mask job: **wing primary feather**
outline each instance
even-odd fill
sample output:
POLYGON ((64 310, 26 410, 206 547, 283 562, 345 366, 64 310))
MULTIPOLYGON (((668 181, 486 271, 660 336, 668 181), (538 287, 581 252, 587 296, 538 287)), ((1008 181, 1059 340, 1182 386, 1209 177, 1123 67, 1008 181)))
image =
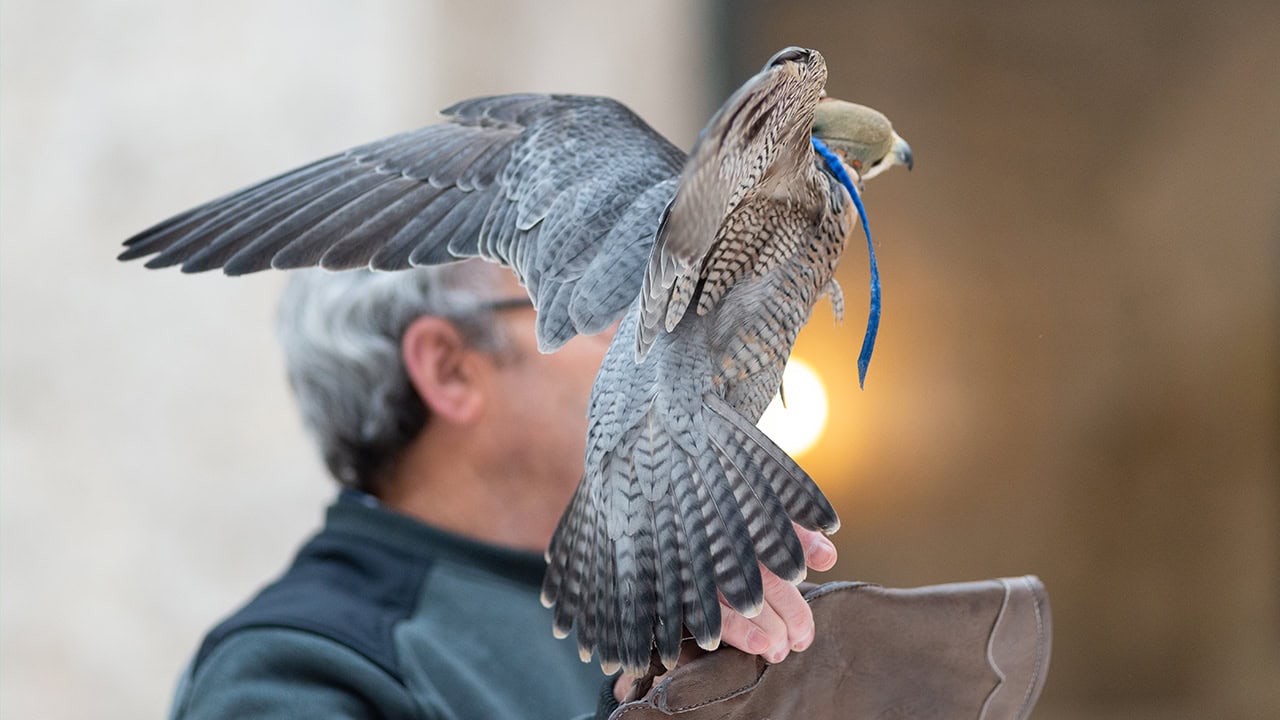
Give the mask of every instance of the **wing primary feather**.
POLYGON ((222 211, 205 219, 202 223, 185 231, 182 237, 174 239, 162 253, 149 261, 148 267, 167 266, 183 262, 205 248, 215 247, 217 253, 226 253, 228 246, 241 247, 253 239, 274 221, 313 199, 361 175, 363 171, 357 167, 342 165, 315 176, 293 177, 270 189, 242 197, 240 201, 229 205, 222 211))
MULTIPOLYGON (((259 232, 273 219, 281 217, 292 209, 291 205, 273 202, 269 205, 258 203, 256 208, 261 211, 265 207, 265 212, 252 211, 246 206, 233 218, 234 224, 225 223, 219 228, 210 228, 207 233, 215 239, 204 244, 204 247, 183 261, 181 270, 188 273, 205 271, 223 267, 243 248, 254 240, 259 232)), ((265 261, 261 269, 266 269, 267 265, 265 261)))
POLYGON ((491 150, 492 141, 487 138, 473 138, 448 159, 433 165, 429 170, 429 179, 432 184, 448 186, 458 186, 458 181, 467 170, 480 158, 491 150))
POLYGON ((458 177, 456 185, 459 189, 470 191, 489 188, 495 184, 498 174, 510 159, 510 142, 494 142, 487 146, 484 152, 475 158, 472 162, 458 177))
MULTIPOLYGON (((284 267, 311 265, 326 266, 324 258, 329 258, 328 269, 345 269, 352 266, 336 264, 339 255, 332 251, 352 236, 361 237, 361 229, 367 229, 371 222, 376 229, 382 211, 395 206, 400 200, 421 187, 420 183, 393 178, 374 187, 323 217, 282 249, 273 261, 284 267), (291 262, 296 256, 297 262, 291 262)), ((364 257, 359 259, 355 266, 367 265, 368 250, 364 257)))
POLYGON ((553 345, 579 332, 598 332, 616 321, 639 291, 644 264, 652 246, 655 217, 674 195, 684 155, 622 104, 607 98, 531 95, 468 99, 445 109, 445 122, 367 143, 263 181, 176 216, 127 240, 120 259, 145 258, 149 267, 180 265, 187 273, 219 268, 229 275, 318 264, 329 269, 401 269, 412 264, 445 262, 476 255, 510 266, 535 297, 543 280, 556 285, 553 345), (403 184, 401 193, 384 188, 356 201, 380 183, 403 184), (409 187, 443 185, 439 194, 409 187), (591 291, 576 294, 580 282, 591 291))
POLYGON ((424 265, 451 261, 458 258, 448 251, 447 231, 458 224, 473 198, 468 194, 450 188, 438 190, 420 210, 388 240, 383 252, 379 253, 375 260, 380 267, 390 265, 389 259, 403 257, 410 265, 424 265), (460 204, 465 206, 460 210, 460 204))
POLYGON ((431 136, 431 142, 420 148, 415 148, 414 154, 384 160, 384 169, 396 171, 407 177, 441 187, 449 187, 453 185, 452 181, 441 176, 440 170, 449 166, 456 156, 469 154, 477 145, 483 147, 484 130, 453 124, 435 126, 440 130, 431 136))
POLYGON ((445 123, 432 125, 407 131, 357 146, 346 151, 343 156, 359 163, 377 166, 389 158, 400 158, 404 159, 418 157, 419 152, 429 152, 436 136, 442 133, 447 134, 453 132, 454 125, 445 123))
POLYGON ((423 184, 429 191, 414 214, 394 232, 374 254, 369 263, 370 267, 376 270, 398 270, 411 267, 410 257, 422 245, 422 237, 432 224, 438 220, 440 214, 448 211, 447 200, 440 197, 448 191, 427 184, 423 184))
POLYGON ((454 237, 463 237, 464 228, 472 227, 471 213, 480 205, 484 196, 477 193, 467 193, 451 188, 433 204, 445 203, 445 213, 428 227, 424 227, 422 236, 418 246, 409 257, 412 265, 425 265, 451 261, 459 259, 448 250, 454 237))
POLYGON ((212 244, 211 257, 225 258, 222 268, 227 275, 237 275, 268 269, 275 255, 334 206, 344 204, 343 197, 357 196, 387 176, 370 175, 365 167, 347 166, 336 172, 318 178, 244 215, 212 244))
POLYGON ((285 191, 343 162, 343 156, 332 156, 239 190, 172 217, 126 240, 124 244, 128 249, 120 255, 119 260, 130 260, 156 252, 187 235, 188 231, 218 215, 263 196, 272 196, 281 191, 285 191))
POLYGON ((328 236, 323 232, 316 235, 311 234, 312 230, 321 226, 325 220, 341 213, 348 206, 385 185, 403 181, 398 175, 371 174, 357 177, 299 208, 257 240, 266 244, 284 239, 271 259, 271 266, 276 269, 291 269, 316 266, 328 247, 325 242, 328 236))
MULTIPOLYGON (((516 233, 514 220, 515 204, 500 194, 491 207, 482 224, 474 249, 475 255, 495 260, 499 260, 507 257, 507 249, 513 244, 516 233)), ((457 247, 453 250, 457 255, 457 247)))
MULTIPOLYGON (((441 191, 425 183, 412 183, 411 189, 369 217, 334 243, 321 258, 320 266, 328 270, 341 270, 359 267, 374 267, 373 258, 388 247, 388 240, 396 237, 400 230, 411 221, 419 210, 441 191)), ((394 269, 408 268, 407 254, 411 247, 406 249, 404 263, 394 269)))

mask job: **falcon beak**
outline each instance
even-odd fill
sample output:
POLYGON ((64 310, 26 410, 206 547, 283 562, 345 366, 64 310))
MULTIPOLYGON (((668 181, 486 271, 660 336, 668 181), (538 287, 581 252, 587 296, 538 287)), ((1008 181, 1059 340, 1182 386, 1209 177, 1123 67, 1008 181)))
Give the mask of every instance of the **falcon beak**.
POLYGON ((896 159, 898 164, 904 165, 909 172, 913 167, 913 156, 912 151, 908 143, 897 135, 891 150, 896 159))

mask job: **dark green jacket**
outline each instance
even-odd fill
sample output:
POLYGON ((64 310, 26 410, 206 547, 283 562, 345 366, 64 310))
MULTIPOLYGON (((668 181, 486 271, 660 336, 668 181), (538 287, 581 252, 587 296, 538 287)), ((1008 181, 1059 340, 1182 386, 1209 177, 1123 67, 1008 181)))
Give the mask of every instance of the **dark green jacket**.
POLYGON ((574 641, 553 639, 551 614, 538 601, 544 562, 540 555, 497 548, 440 531, 385 508, 359 493, 345 493, 328 510, 324 528, 300 550, 288 572, 208 634, 179 685, 172 712, 174 718, 369 718, 568 718, 592 715, 605 679, 597 665, 580 663, 574 641))

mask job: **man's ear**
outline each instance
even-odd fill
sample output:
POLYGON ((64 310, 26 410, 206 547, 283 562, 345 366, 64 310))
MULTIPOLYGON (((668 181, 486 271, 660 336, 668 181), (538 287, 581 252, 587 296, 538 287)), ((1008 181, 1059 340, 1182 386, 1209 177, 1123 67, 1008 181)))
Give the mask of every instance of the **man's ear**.
POLYGON ((480 355, 468 347, 462 336, 452 324, 441 318, 423 315, 411 323, 404 333, 401 343, 402 360, 410 380, 432 417, 439 417, 454 423, 467 424, 477 418, 483 410, 484 398, 480 355))

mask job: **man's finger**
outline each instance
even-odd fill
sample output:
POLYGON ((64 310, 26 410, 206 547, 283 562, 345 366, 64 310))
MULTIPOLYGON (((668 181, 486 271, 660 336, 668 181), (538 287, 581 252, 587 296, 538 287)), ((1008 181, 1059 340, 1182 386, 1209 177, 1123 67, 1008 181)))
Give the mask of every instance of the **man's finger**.
POLYGON ((814 623, 811 609, 797 587, 783 580, 762 566, 762 576, 766 604, 778 617, 786 629, 786 649, 791 650, 804 650, 811 644, 814 636, 814 623))
POLYGON ((832 541, 819 531, 809 530, 795 524, 795 530, 803 548, 807 566, 818 571, 830 570, 835 564, 837 560, 837 551, 832 541))
POLYGON ((759 614, 748 618, 722 603, 722 642, 751 654, 761 655, 771 662, 779 662, 789 651, 789 629, 771 605, 767 597, 759 614))
MULTIPOLYGON (((811 646, 815 631, 811 609, 798 589, 761 565, 764 599, 762 610, 755 618, 748 618, 730 608, 721 597, 722 615, 722 628, 721 641, 747 653, 761 655, 771 662, 779 662, 791 651, 801 651, 811 646)), ((795 531, 803 549, 807 566, 818 571, 829 570, 837 561, 837 552, 833 543, 820 532, 806 529, 796 525, 795 531)))
POLYGON ((811 609, 797 588, 761 566, 765 602, 760 613, 752 618, 746 618, 722 603, 722 641, 748 653, 761 655, 771 662, 781 662, 791 650, 804 650, 811 644, 814 636, 814 626, 811 609))

